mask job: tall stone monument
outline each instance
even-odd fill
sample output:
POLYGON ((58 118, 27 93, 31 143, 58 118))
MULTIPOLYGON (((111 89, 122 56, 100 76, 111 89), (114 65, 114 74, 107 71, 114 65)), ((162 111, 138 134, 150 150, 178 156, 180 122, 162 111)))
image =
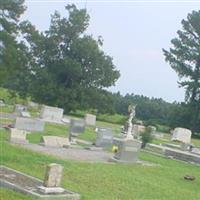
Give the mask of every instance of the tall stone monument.
POLYGON ((117 147, 118 150, 116 151, 114 156, 112 159, 113 161, 120 162, 130 163, 134 163, 138 161, 138 154, 140 150, 141 146, 141 141, 138 140, 133 138, 132 131, 132 120, 135 116, 135 110, 136 106, 130 105, 128 108, 129 116, 128 120, 126 124, 126 127, 124 131, 124 137, 122 138, 116 138, 114 139, 114 143, 117 147))

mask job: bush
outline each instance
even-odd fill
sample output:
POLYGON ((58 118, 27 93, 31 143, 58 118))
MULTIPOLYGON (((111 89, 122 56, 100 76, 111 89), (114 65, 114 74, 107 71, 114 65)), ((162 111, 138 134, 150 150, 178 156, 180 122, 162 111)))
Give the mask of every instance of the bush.
POLYGON ((145 148, 146 144, 152 141, 153 139, 153 137, 151 133, 152 132, 151 127, 147 127, 145 131, 140 134, 142 142, 142 148, 145 148))

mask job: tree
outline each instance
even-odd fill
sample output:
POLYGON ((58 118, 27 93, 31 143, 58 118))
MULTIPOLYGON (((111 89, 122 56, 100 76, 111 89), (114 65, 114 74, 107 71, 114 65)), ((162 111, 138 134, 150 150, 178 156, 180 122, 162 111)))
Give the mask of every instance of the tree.
POLYGON ((84 34, 89 24, 89 15, 87 14, 85 9, 77 9, 75 5, 67 5, 66 10, 69 17, 63 17, 56 11, 53 16, 52 14, 50 28, 44 32, 40 32, 29 22, 25 22, 21 23, 21 29, 25 39, 24 43, 28 44, 28 61, 26 64, 28 73, 24 78, 21 78, 17 84, 11 83, 15 88, 25 95, 29 94, 35 101, 65 108, 65 111, 69 111, 78 108, 81 104, 82 108, 88 105, 86 95, 91 95, 88 97, 92 98, 91 92, 99 91, 114 84, 119 77, 119 71, 116 70, 111 57, 107 55, 101 50, 102 42, 101 38, 95 40, 92 36, 84 34), (24 85, 28 86, 25 90, 24 85))
POLYGON ((1 0, 0 3, 0 84, 2 84, 8 77, 16 72, 20 68, 22 64, 24 59, 23 54, 24 47, 22 44, 17 41, 17 35, 18 37, 19 29, 18 22, 21 14, 24 12, 25 8, 23 4, 25 0, 4 0, 6 1, 1 0))
POLYGON ((194 11, 187 16, 187 20, 182 20, 182 30, 177 31, 178 37, 171 40, 173 47, 168 51, 163 49, 164 54, 166 60, 177 73, 180 79, 179 84, 180 87, 184 87, 186 91, 185 96, 186 102, 190 104, 191 110, 190 128, 194 131, 200 130, 200 72, 200 11, 194 11))

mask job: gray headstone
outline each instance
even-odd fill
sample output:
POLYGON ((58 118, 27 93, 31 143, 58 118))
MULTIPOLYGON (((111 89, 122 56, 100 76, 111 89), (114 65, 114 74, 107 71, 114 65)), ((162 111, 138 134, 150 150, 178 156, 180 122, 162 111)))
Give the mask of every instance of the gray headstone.
POLYGON ((46 121, 53 122, 55 122, 60 123, 63 117, 63 114, 64 110, 60 108, 56 107, 47 106, 43 106, 41 110, 40 117, 41 118, 46 121))
POLYGON ((84 132, 85 130, 85 121, 81 119, 71 119, 70 126, 70 135, 73 136, 78 136, 79 134, 84 132))
POLYGON ((23 130, 32 131, 40 131, 40 132, 44 131, 44 122, 40 120, 36 119, 28 118, 17 117, 19 118, 16 118, 15 128, 23 130))
POLYGON ((21 111, 21 115, 22 117, 26 117, 30 118, 31 116, 29 112, 27 111, 21 111))
POLYGON ((24 144, 28 143, 28 139, 27 141, 26 138, 27 132, 23 130, 19 130, 15 128, 11 128, 10 131, 11 129, 10 138, 10 142, 17 143, 26 143, 24 144))
POLYGON ((27 111, 27 106, 22 105, 20 104, 16 104, 15 107, 15 113, 17 113, 21 115, 21 112, 23 112, 27 111))
POLYGON ((47 167, 45 176, 43 185, 46 187, 59 187, 61 182, 62 176, 63 168, 60 164, 52 163, 53 164, 49 164, 47 167))
POLYGON ((138 161, 138 156, 141 146, 141 142, 138 140, 129 140, 119 139, 115 139, 114 142, 118 147, 118 149, 114 156, 114 158, 120 162, 122 162, 133 163, 138 161))
POLYGON ((112 145, 113 141, 113 134, 112 129, 106 128, 98 128, 97 133, 97 135, 95 145, 99 147, 102 147, 112 145))
POLYGON ((57 147, 61 147, 68 146, 70 145, 69 140, 70 139, 62 137, 54 136, 43 136, 41 142, 44 146, 57 147))
POLYGON ((96 116, 91 114, 86 114, 85 117, 85 121, 86 125, 95 126, 96 124, 96 116))
POLYGON ((28 101, 28 107, 31 108, 38 109, 39 108, 39 104, 31 101, 28 101))

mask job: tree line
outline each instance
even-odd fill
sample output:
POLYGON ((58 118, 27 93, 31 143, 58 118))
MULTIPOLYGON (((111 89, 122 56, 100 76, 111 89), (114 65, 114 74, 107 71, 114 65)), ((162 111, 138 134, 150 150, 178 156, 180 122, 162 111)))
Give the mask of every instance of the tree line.
POLYGON ((22 97, 30 97, 34 101, 64 108, 66 113, 72 110, 83 109, 95 109, 99 113, 110 113, 127 114, 127 108, 130 103, 136 104, 137 119, 138 118, 150 124, 163 124, 172 127, 180 126, 189 128, 194 132, 200 132, 200 11, 194 11, 188 15, 186 20, 182 20, 182 29, 177 32, 178 36, 171 41, 172 47, 168 50, 162 49, 166 60, 177 73, 179 78, 179 86, 185 88, 185 102, 181 103, 168 103, 161 99, 152 98, 131 94, 123 96, 119 93, 111 93, 105 89, 113 85, 121 75, 113 63, 112 58, 102 50, 103 42, 102 36, 96 39, 91 35, 86 34, 90 18, 85 9, 79 9, 73 4, 65 6, 66 16, 62 16, 56 11, 51 17, 51 21, 48 30, 41 32, 29 21, 20 21, 20 17, 26 9, 24 5, 24 0, 8 0, 0 2, 0 86, 16 91, 22 97))

